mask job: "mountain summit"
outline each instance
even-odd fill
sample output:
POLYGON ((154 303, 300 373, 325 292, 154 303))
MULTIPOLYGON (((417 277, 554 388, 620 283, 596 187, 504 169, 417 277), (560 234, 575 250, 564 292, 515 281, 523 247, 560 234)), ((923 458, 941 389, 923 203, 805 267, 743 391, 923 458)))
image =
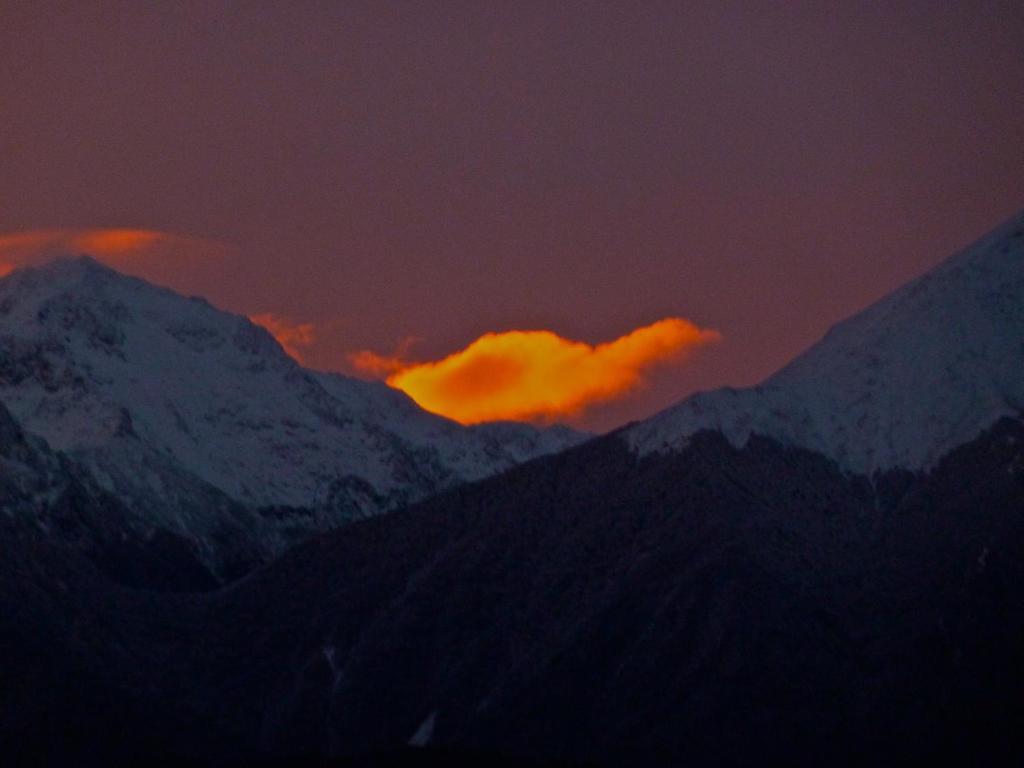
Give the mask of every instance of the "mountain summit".
POLYGON ((720 430, 735 446, 743 445, 755 433, 826 455, 847 471, 865 473, 898 468, 913 470, 927 469, 952 449, 971 440, 1004 416, 1018 416, 1024 409, 1024 216, 1023 212, 929 272, 831 329, 822 340, 759 386, 740 390, 727 388, 695 395, 626 431, 626 436, 641 454, 681 447, 692 434, 704 429, 720 430))
POLYGON ((269 554, 307 533, 387 510, 449 487, 496 473, 517 463, 577 443, 582 436, 563 427, 544 430, 521 424, 493 424, 470 429, 421 410, 405 395, 380 384, 305 369, 288 356, 269 333, 246 318, 220 311, 202 299, 188 298, 119 273, 86 256, 61 259, 38 268, 18 270, 0 281, 0 398, 21 426, 87 468, 100 484, 138 511, 140 523, 192 537, 206 550, 217 549, 211 539, 229 517, 247 538, 259 529, 259 547, 269 554), (263 509, 257 520, 249 512, 263 509))

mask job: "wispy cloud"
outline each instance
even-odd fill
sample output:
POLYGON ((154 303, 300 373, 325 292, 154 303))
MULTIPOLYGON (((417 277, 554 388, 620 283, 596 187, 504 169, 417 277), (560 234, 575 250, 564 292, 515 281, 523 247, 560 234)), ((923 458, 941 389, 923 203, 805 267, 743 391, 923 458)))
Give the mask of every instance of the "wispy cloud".
POLYGON ((286 352, 298 362, 304 363, 304 352, 316 342, 316 329, 313 324, 296 322, 271 313, 263 313, 250 316, 252 322, 263 327, 271 333, 286 352))
POLYGON ((117 269, 144 274, 149 270, 164 271, 182 266, 185 261, 208 260, 232 252, 232 248, 224 243, 148 229, 120 228, 92 228, 88 229, 45 229, 0 234, 0 270, 35 265, 63 255, 89 254, 117 269))

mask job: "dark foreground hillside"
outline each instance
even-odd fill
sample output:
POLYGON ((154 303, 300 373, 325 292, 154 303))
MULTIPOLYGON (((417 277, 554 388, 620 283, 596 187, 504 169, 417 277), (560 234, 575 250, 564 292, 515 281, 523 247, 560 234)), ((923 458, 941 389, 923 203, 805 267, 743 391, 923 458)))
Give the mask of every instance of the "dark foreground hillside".
MULTIPOLYGON (((0 516, 0 739, 15 758, 62 764, 116 759, 287 764, 312 756, 360 757, 355 764, 496 764, 501 754, 514 764, 778 764, 875 763, 958 757, 978 764, 1024 756, 1024 426, 1006 419, 975 442, 956 451, 928 476, 846 477, 824 458, 758 438, 739 451, 713 433, 701 433, 680 453, 636 459, 616 436, 605 438, 399 512, 317 538, 228 589, 204 594, 161 594, 117 585, 79 550, 22 516, 0 516), (431 744, 431 751, 402 750, 410 740, 431 744)), ((73 529, 96 499, 82 498, 50 513, 73 529)))

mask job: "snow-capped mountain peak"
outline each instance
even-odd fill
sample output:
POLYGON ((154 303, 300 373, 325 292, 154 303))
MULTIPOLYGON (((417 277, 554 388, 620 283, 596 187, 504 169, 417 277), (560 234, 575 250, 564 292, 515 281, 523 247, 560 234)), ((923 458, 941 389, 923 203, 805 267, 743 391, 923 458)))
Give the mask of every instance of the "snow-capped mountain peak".
POLYGON ((970 440, 1003 416, 1018 416, 1024 411, 1024 212, 922 276, 831 329, 823 339, 757 387, 740 390, 726 389, 697 394, 625 432, 627 437, 642 454, 684 445, 688 436, 702 429, 720 430, 737 446, 756 433, 825 454, 849 471, 864 473, 895 468, 926 469, 953 448, 970 440))
POLYGON ((199 507, 211 508, 211 494, 250 509, 277 507, 317 509, 319 517, 301 524, 306 528, 321 528, 352 518, 379 512, 462 482, 481 478, 525 460, 578 442, 582 436, 569 430, 541 430, 525 425, 467 428, 421 410, 403 394, 382 385, 304 369, 288 356, 269 333, 246 318, 119 273, 88 257, 60 259, 37 268, 17 270, 0 281, 0 398, 23 428, 88 467, 103 487, 131 501, 147 521, 202 538, 221 523, 199 507))

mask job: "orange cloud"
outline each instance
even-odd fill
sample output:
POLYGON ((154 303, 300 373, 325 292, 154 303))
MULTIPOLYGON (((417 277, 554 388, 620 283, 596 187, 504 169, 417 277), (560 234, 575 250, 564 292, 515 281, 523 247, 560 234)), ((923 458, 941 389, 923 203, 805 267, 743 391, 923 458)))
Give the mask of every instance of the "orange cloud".
POLYGON ((0 234, 0 264, 13 268, 37 265, 58 256, 88 254, 117 269, 166 284, 173 283, 182 270, 228 254, 233 249, 222 243, 146 229, 120 228, 94 228, 90 229, 49 229, 0 234))
POLYGON ((304 362, 303 351, 315 342, 316 334, 314 325, 307 323, 296 323, 271 313, 256 314, 249 317, 252 322, 263 327, 270 332, 286 352, 299 363, 304 362))
POLYGON ((8 263, 0 262, 0 278, 2 278, 11 272, 16 268, 15 265, 8 263))
POLYGON ((368 374, 376 378, 382 378, 398 372, 411 366, 406 359, 409 351, 421 338, 410 336, 401 341, 392 355, 381 355, 368 350, 364 350, 353 353, 348 356, 349 361, 357 370, 368 374))
POLYGON ((128 228, 91 228, 87 229, 46 229, 0 234, 0 264, 7 264, 15 268, 39 265, 60 256, 90 255, 118 271, 139 277, 154 283, 170 287, 186 295, 197 293, 216 299, 224 281, 224 266, 238 253, 233 246, 217 241, 173 234, 150 229, 128 228))
POLYGON ((175 237, 153 230, 116 228, 112 229, 65 229, 37 230, 0 235, 0 253, 7 262, 20 266, 37 263, 59 255, 73 255, 88 253, 98 258, 125 256, 150 249, 159 242, 175 237))
POLYGON ((350 359, 361 370, 374 373, 389 372, 387 383, 405 392, 425 409, 467 424, 498 420, 551 420, 579 415, 591 405, 621 397, 642 384, 644 372, 655 365, 682 358, 690 350, 720 340, 720 334, 679 318, 668 318, 637 329, 613 341, 596 345, 565 339, 550 331, 515 331, 485 334, 464 349, 436 362, 404 363, 398 358, 378 356, 371 352, 359 352, 350 359))
POLYGON ((129 229, 107 229, 103 230, 88 230, 77 235, 73 239, 74 244, 84 252, 109 256, 132 253, 150 248, 156 243, 169 237, 163 233, 151 230, 129 229))
POLYGON ((349 355, 349 360, 356 369, 377 378, 382 378, 399 372, 409 364, 397 355, 381 355, 368 350, 362 350, 349 355))

